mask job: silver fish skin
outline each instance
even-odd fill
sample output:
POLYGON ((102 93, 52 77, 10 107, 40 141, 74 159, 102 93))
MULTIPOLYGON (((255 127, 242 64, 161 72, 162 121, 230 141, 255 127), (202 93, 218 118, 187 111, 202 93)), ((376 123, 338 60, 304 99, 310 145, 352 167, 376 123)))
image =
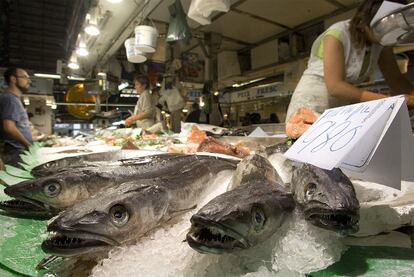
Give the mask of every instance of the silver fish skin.
MULTIPOLYGON (((66 171, 71 169, 80 168, 88 166, 102 166, 107 164, 112 165, 117 165, 121 164, 118 161, 125 159, 131 159, 139 162, 146 159, 146 157, 137 157, 139 154, 139 152, 132 150, 117 150, 119 151, 114 151, 95 153, 88 154, 63 158, 44 163, 33 168, 31 172, 32 175, 37 178, 42 177, 49 176, 56 173, 66 171)), ((161 154, 164 155, 169 155, 167 154, 161 154)))
POLYGON ((264 241, 277 231, 284 221, 294 208, 295 204, 292 194, 286 192, 282 186, 273 181, 263 179, 261 180, 250 180, 236 188, 218 196, 212 200, 191 217, 191 227, 186 237, 186 241, 191 247, 199 252, 207 254, 219 254, 238 251, 252 247, 264 241))
POLYGON ((121 151, 112 151, 108 152, 93 153, 75 156, 67 157, 55 160, 41 164, 35 167, 31 170, 31 174, 36 178, 50 175, 61 169, 67 168, 73 166, 84 166, 89 163, 104 161, 113 161, 121 158, 121 151))
POLYGON ((292 177, 292 187, 295 199, 304 212, 306 220, 319 227, 337 232, 344 235, 352 234, 358 231, 359 213, 360 208, 352 182, 349 179, 340 169, 336 168, 331 170, 327 170, 308 164, 300 164, 294 169, 292 177))
POLYGON ((197 204, 212 188, 210 184, 216 174, 223 170, 235 170, 235 165, 223 160, 204 159, 187 165, 177 170, 175 175, 153 179, 127 182, 118 187, 111 188, 61 213, 48 227, 48 231, 57 232, 57 236, 43 242, 42 248, 45 252, 60 256, 71 256, 103 250, 118 245, 124 244, 134 240, 145 234, 163 223, 185 211, 194 208, 197 204))
POLYGON ((282 181, 276 170, 270 162, 264 157, 257 154, 253 154, 246 157, 238 163, 237 168, 233 175, 232 179, 227 190, 231 190, 241 185, 242 184, 246 183, 250 180, 268 180, 282 184, 282 181))
MULTIPOLYGON (((128 160, 124 160, 122 165, 78 168, 55 174, 51 176, 25 181, 7 188, 3 191, 8 195, 14 198, 34 205, 47 211, 60 211, 89 198, 97 193, 110 187, 119 185, 125 182, 142 179, 159 177, 174 174, 186 165, 191 163, 205 160, 214 162, 221 161, 225 164, 235 167, 238 161, 203 155, 166 154, 162 155, 148 156, 144 158, 140 158, 139 162, 128 160)), ((0 210, 6 207, 10 211, 9 205, 5 202, 0 203, 0 210)))
POLYGON ((267 156, 271 156, 272 154, 281 153, 283 154, 284 153, 288 150, 290 146, 288 144, 284 143, 277 143, 277 144, 269 146, 265 148, 265 153, 267 156))
POLYGON ((288 187, 291 182, 292 174, 294 167, 293 162, 285 157, 284 154, 289 148, 290 146, 285 143, 279 143, 274 145, 266 147, 265 151, 262 155, 266 157, 274 167, 278 173, 283 183, 288 187))

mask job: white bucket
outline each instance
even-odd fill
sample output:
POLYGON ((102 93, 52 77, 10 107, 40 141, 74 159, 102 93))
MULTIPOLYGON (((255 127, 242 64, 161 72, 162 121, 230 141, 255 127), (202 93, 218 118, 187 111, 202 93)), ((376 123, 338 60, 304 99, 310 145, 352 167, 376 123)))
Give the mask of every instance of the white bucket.
POLYGON ((141 25, 135 27, 135 47, 139 50, 145 53, 151 53, 155 52, 156 47, 157 43, 158 32, 157 29, 151 26, 141 25))
POLYGON ((146 61, 147 59, 145 55, 135 47, 135 38, 130 38, 125 41, 125 45, 127 57, 127 60, 132 63, 142 63, 146 61))

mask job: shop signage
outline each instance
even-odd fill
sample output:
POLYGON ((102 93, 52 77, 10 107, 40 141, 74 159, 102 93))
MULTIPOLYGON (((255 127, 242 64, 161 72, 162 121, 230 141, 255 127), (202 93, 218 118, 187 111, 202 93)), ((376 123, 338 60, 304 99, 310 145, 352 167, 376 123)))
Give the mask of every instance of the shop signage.
MULTIPOLYGON (((245 90, 237 91, 226 93, 220 93, 219 100, 220 103, 235 103, 253 100, 256 100, 264 98, 288 96, 292 95, 293 92, 285 89, 283 83, 277 82, 266 85, 250 88, 245 90)), ((202 89, 194 89, 187 92, 187 99, 190 101, 195 101, 199 99, 202 95, 202 89)))
POLYGON ((121 97, 138 98, 139 96, 136 91, 135 89, 130 89, 126 88, 122 90, 121 89, 120 97, 121 97))
POLYGON ((401 185, 401 180, 414 181, 414 172, 411 168, 414 158, 414 140, 409 119, 408 112, 404 97, 397 96, 326 110, 318 119, 292 146, 285 155, 290 159, 308 163, 330 170, 335 167, 340 167, 348 176, 382 184, 399 189, 401 185))
MULTIPOLYGON (((188 91, 186 95, 189 101, 198 102, 203 95, 202 93, 202 89, 195 89, 188 91)), ((226 94, 220 93, 219 96, 219 102, 222 103, 227 103, 229 102, 228 98, 229 99, 228 93, 226 94)))
POLYGON ((201 97, 202 93, 202 89, 195 89, 191 90, 187 92, 187 96, 188 100, 189 100, 194 102, 201 97))
POLYGON ((242 102, 251 100, 255 100, 265 98, 287 96, 291 95, 293 93, 290 91, 285 89, 283 83, 273 83, 271 84, 265 85, 251 88, 244 90, 230 93, 230 102, 233 103, 242 102))

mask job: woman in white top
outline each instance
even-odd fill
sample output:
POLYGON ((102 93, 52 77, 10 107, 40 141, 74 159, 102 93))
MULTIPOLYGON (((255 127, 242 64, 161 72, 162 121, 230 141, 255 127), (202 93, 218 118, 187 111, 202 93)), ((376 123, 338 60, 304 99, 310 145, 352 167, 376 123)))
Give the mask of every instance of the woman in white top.
POLYGON ((139 98, 135 107, 134 111, 134 115, 128 117, 125 121, 125 126, 128 127, 135 122, 137 127, 141 128, 146 129, 154 125, 155 121, 156 112, 155 107, 155 102, 152 95, 149 90, 149 80, 146 76, 140 75, 136 75, 134 79, 135 89, 138 94, 139 94, 139 98))
MULTIPOLYGON (((287 122, 292 114, 302 107, 306 107, 320 113, 329 108, 355 103, 379 99, 387 96, 358 88, 357 85, 367 80, 374 69, 378 66, 391 90, 392 95, 405 94, 408 106, 414 106, 414 96, 410 95, 414 90, 413 86, 400 72, 394 56, 392 47, 382 47, 376 39, 370 26, 371 21, 384 1, 380 0, 365 0, 358 8, 354 17, 350 20, 342 21, 334 24, 318 37, 313 44, 307 68, 297 86, 293 95, 287 113, 286 120, 287 122)), ((402 0, 393 0, 392 2, 407 4, 402 0)))

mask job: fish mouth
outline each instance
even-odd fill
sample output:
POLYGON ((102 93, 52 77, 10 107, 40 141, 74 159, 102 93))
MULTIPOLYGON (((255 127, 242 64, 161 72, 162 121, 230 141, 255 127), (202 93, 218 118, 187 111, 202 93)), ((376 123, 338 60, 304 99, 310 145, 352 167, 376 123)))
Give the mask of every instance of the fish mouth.
POLYGON ((318 227, 338 232, 342 235, 346 235, 356 233, 359 229, 358 222, 359 224, 359 216, 358 212, 354 211, 344 210, 336 210, 320 208, 313 208, 305 211, 305 216, 306 220, 311 222, 314 225, 318 227))
POLYGON ((13 199, 9 200, 0 202, 0 209, 4 211, 4 215, 9 216, 20 218, 41 219, 41 220, 46 219, 50 219, 59 212, 46 206, 42 202, 34 203, 38 201, 33 200, 27 201, 19 199, 13 199))
POLYGON ((68 232, 60 232, 48 239, 43 242, 41 246, 42 250, 46 253, 58 256, 67 257, 98 251, 99 249, 103 250, 108 247, 119 245, 117 242, 104 236, 92 233, 84 232, 68 232))
POLYGON ((20 190, 13 189, 13 185, 4 189, 5 194, 13 198, 13 199, 0 202, 0 209, 5 211, 5 215, 8 215, 14 217, 26 218, 37 219, 48 219, 56 215, 59 211, 45 203, 31 198, 26 197, 20 193, 20 190))
POLYGON ((240 234, 234 230, 219 223, 212 221, 200 216, 193 215, 191 219, 192 226, 186 237, 187 242, 192 248, 201 253, 210 254, 220 254, 233 251, 237 249, 246 249, 250 247, 250 245, 246 239, 240 234))

